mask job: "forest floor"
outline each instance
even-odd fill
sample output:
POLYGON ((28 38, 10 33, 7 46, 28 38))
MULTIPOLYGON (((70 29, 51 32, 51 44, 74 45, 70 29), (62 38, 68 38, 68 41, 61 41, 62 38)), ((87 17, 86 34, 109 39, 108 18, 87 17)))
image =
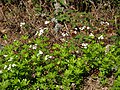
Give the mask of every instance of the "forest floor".
MULTIPOLYGON (((83 35, 85 36, 94 35, 95 39, 98 39, 104 42, 104 45, 110 45, 115 43, 115 41, 114 37, 117 36, 117 33, 116 33, 119 28, 119 26, 115 25, 119 23, 120 17, 116 17, 116 12, 113 10, 109 11, 107 10, 99 9, 98 11, 92 10, 91 12, 83 14, 80 13, 82 12, 77 11, 70 13, 64 13, 62 14, 69 15, 69 17, 64 16, 67 21, 67 17, 69 21, 63 22, 65 20, 58 19, 60 20, 59 25, 59 30, 57 33, 55 30, 55 21, 52 20, 55 18, 55 17, 53 13, 53 10, 49 10, 45 9, 44 12, 40 13, 40 14, 35 11, 36 8, 34 7, 29 3, 25 3, 25 9, 23 6, 21 10, 21 8, 11 4, 12 5, 4 5, 0 4, 0 44, 4 46, 11 44, 12 42, 16 40, 20 40, 22 41, 21 37, 25 35, 29 37, 29 38, 26 42, 22 42, 24 43, 28 42, 33 39, 36 38, 38 33, 41 29, 48 30, 46 36, 48 36, 50 38, 50 42, 51 44, 56 43, 61 43, 65 41, 65 40, 69 40, 73 38, 78 35, 83 35), (72 23, 76 23, 76 25, 72 25, 72 23), (80 19, 81 21, 81 22, 79 21, 80 19), (71 19, 68 18, 73 18, 71 19)), ((83 90, 109 90, 109 87, 111 87, 113 83, 114 79, 114 77, 113 76, 109 77, 108 81, 109 79, 108 85, 104 86, 101 85, 99 81, 99 79, 92 77, 93 75, 97 73, 97 71, 93 71, 89 77, 85 78, 84 83, 83 90)), ((70 7, 69 10, 72 10, 70 7)))

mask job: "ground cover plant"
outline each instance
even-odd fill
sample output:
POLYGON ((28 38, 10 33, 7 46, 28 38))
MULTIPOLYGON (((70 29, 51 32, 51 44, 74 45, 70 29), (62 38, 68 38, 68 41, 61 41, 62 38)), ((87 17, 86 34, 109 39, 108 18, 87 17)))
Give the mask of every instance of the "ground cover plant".
POLYGON ((104 1, 100 0, 91 1, 87 0, 82 1, 77 4, 78 0, 70 0, 69 2, 66 0, 29 0, 27 1, 21 0, 18 3, 17 0, 1 0, 0 5, 0 67, 0 90, 42 90, 78 90, 119 90, 120 88, 120 26, 120 13, 119 8, 120 4, 118 0, 111 1, 111 0, 104 1))

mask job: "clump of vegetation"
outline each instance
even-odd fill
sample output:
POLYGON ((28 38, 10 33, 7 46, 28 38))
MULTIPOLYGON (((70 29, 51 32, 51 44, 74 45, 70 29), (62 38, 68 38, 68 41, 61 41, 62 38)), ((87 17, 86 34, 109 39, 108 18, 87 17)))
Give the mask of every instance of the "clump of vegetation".
MULTIPOLYGON (((19 41, 14 41, 12 45, 7 46, 2 50, 0 52, 0 56, 1 62, 0 60, 1 66, 0 65, 1 71, 0 72, 1 80, 1 84, 0 82, 1 88, 2 90, 7 89, 58 89, 68 89, 72 88, 73 83, 74 84, 76 89, 80 89, 80 87, 85 76, 87 76, 96 72, 91 73, 93 72, 90 71, 96 70, 98 71, 98 75, 101 80, 101 82, 103 82, 108 83, 105 81, 110 74, 111 77, 112 73, 116 73, 116 77, 118 74, 118 70, 120 69, 119 64, 120 59, 119 61, 120 56, 119 55, 120 51, 118 47, 114 45, 112 45, 110 49, 106 54, 105 51, 105 47, 98 43, 92 43, 87 46, 87 48, 82 47, 80 48, 73 43, 74 41, 72 40, 68 42, 66 42, 62 44, 61 45, 56 43, 51 46, 51 48, 49 48, 49 43, 48 41, 49 39, 43 36, 39 37, 41 38, 36 38, 36 39, 26 44, 24 44, 19 41)), ((118 78, 119 81, 119 76, 118 78)))

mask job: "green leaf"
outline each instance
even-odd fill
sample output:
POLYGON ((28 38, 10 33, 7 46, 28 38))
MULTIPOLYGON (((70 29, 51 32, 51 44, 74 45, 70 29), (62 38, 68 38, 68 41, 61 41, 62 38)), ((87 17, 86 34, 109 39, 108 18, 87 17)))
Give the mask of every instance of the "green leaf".
POLYGON ((64 73, 64 74, 67 78, 72 72, 72 70, 66 70, 64 73))

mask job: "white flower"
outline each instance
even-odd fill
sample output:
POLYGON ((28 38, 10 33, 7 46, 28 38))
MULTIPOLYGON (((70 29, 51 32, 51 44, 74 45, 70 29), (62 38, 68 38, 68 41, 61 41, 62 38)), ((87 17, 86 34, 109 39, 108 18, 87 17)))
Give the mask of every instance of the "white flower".
POLYGON ((30 45, 29 48, 32 48, 32 45, 30 45))
POLYGON ((39 49, 39 54, 43 54, 44 53, 40 50, 39 49))
POLYGON ((85 48, 86 49, 88 45, 88 43, 82 43, 83 48, 85 48))
POLYGON ((38 87, 37 90, 40 90, 38 87))
POLYGON ((4 68, 5 70, 7 67, 7 65, 5 65, 4 68))
POLYGON ((16 65, 17 64, 12 64, 12 67, 15 67, 16 65))
POLYGON ((36 44, 32 46, 32 49, 37 49, 37 44, 36 44))
POLYGON ((59 87, 59 85, 56 85, 56 87, 59 87))
POLYGON ((39 32, 40 31, 36 31, 36 34, 35 35, 37 36, 39 32))
POLYGON ((40 30, 38 34, 38 36, 40 36, 44 33, 44 29, 40 28, 40 30))
POLYGON ((102 21, 101 20, 100 24, 103 25, 106 23, 102 21))
POLYGON ((40 55, 44 54, 43 53, 40 49, 37 55, 37 57, 40 55))
POLYGON ((10 59, 7 61, 12 61, 13 59, 11 56, 10 59))
POLYGON ((91 28, 89 27, 85 27, 89 30, 91 28))
POLYGON ((68 33, 62 33, 62 35, 63 37, 68 36, 69 36, 68 33))
POLYGON ((3 73, 1 69, 0 72, 1 75, 3 73))
POLYGON ((83 26, 82 29, 84 30, 86 27, 87 26, 83 26))
POLYGON ((94 37, 93 33, 90 33, 89 37, 90 35, 90 37, 94 37))
POLYGON ((45 60, 47 60, 49 56, 50 55, 46 55, 45 58, 45 60))
POLYGON ((88 46, 84 46, 85 50, 87 47, 88 46))
POLYGON ((11 64, 9 64, 8 70, 11 70, 11 64))
POLYGON ((45 58, 45 60, 49 60, 47 59, 52 58, 52 56, 48 55, 46 55, 45 58))
POLYGON ((105 24, 109 26, 109 23, 108 22, 104 22, 107 23, 105 24))
MULTIPOLYGON (((40 28, 39 27, 40 30, 36 32, 35 36, 36 35, 40 36, 44 33, 44 29, 40 28)), ((45 27, 45 29, 46 29, 46 28, 45 27)))
POLYGON ((62 33, 62 36, 65 37, 65 33, 62 33))
POLYGON ((77 30, 79 29, 75 28, 73 29, 77 30))
POLYGON ((79 50, 77 50, 76 53, 79 53, 79 50))
POLYGON ((15 38, 14 41, 17 41, 15 38))
POLYGON ((87 27, 85 26, 81 27, 78 29, 83 30, 87 27))
POLYGON ((77 34, 77 31, 74 31, 74 34, 77 34))
POLYGON ((69 36, 67 32, 66 35, 67 36, 69 36))
POLYGON ((45 24, 49 24, 51 22, 49 21, 45 21, 45 24))
MULTIPOLYGON (((41 14, 42 18, 43 17, 47 15, 44 13, 41 14)), ((38 14, 38 16, 39 16, 39 15, 38 14)))
POLYGON ((100 24, 103 25, 108 25, 109 27, 109 24, 110 23, 101 21, 100 24))
POLYGON ((52 56, 49 56, 49 58, 52 58, 52 56))
POLYGON ((89 44, 87 43, 82 43, 82 46, 87 46, 89 44))
POLYGON ((21 28, 24 24, 25 26, 25 22, 21 22, 20 25, 21 28))
POLYGON ((82 28, 83 27, 79 27, 80 31, 82 28))
POLYGON ((51 21, 57 23, 58 23, 58 20, 56 18, 52 18, 51 21))
POLYGON ((72 87, 76 87, 76 84, 74 83, 71 84, 72 87))
POLYGON ((103 35, 102 35, 97 38, 102 40, 103 39, 104 39, 103 35))
POLYGON ((63 86, 61 84, 60 89, 63 89, 63 86))
POLYGON ((30 45, 29 48, 36 49, 37 49, 37 44, 33 45, 30 45))
POLYGON ((2 56, 7 57, 9 55, 4 55, 2 56))

